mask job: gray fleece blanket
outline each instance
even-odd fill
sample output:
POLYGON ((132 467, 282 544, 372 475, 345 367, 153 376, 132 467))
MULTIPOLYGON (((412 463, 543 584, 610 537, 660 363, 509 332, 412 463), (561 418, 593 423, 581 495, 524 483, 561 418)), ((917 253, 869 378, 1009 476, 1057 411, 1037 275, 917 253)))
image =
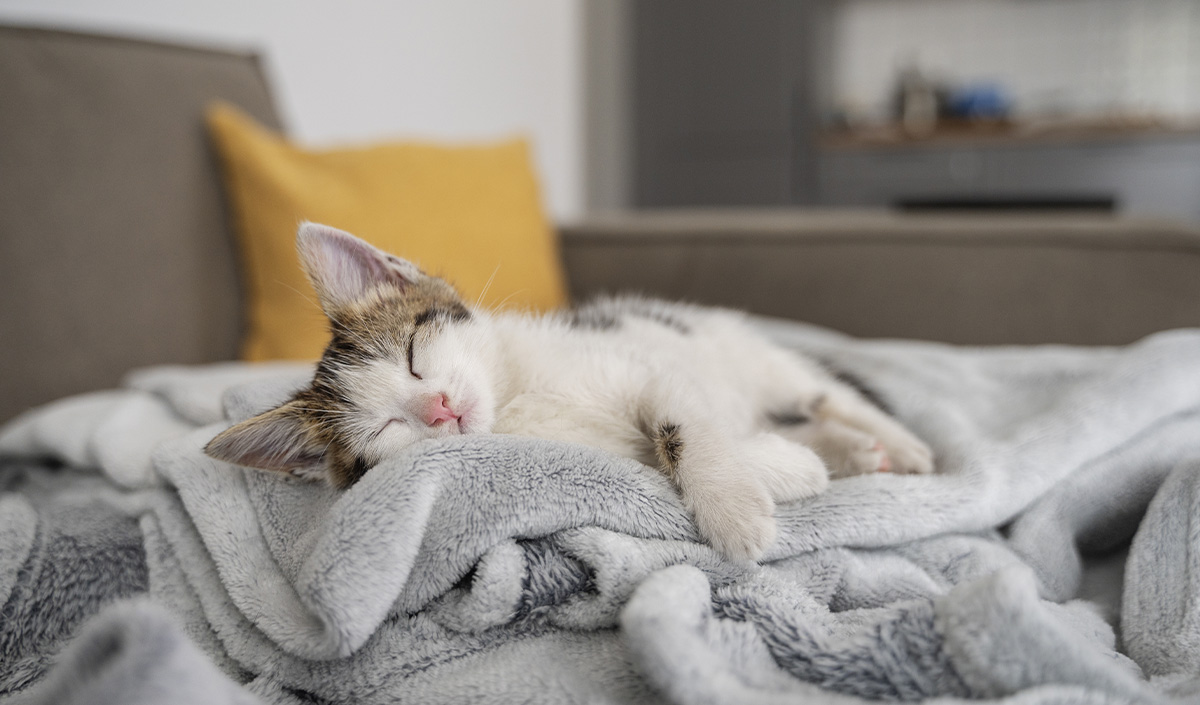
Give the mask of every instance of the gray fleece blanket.
POLYGON ((832 359, 869 383, 936 452, 940 474, 926 477, 880 475, 838 480, 821 496, 778 508, 779 538, 762 566, 729 562, 702 544, 671 486, 650 469, 590 448, 518 437, 476 436, 421 444, 373 469, 347 493, 221 464, 202 455, 201 446, 222 427, 284 399, 310 372, 306 367, 230 365, 142 370, 118 390, 70 398, 33 411, 0 429, 0 695, 22 703, 449 703, 453 702, 848 703, 866 700, 996 700, 1026 704, 1196 701, 1200 690, 1200 338, 1200 331, 1162 332, 1128 348, 959 348, 915 342, 856 340, 810 326, 763 321, 764 328, 784 344, 832 359))

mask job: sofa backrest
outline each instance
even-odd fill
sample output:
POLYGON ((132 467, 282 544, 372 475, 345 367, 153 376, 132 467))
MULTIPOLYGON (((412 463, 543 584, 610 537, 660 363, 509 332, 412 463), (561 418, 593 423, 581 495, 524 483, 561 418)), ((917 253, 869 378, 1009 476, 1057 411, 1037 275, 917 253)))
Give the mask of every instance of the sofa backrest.
POLYGON ((242 325, 236 252, 221 192, 218 164, 203 126, 203 109, 217 97, 238 105, 268 126, 280 124, 256 55, 31 28, 0 27, 0 346, 0 421, 33 404, 82 391, 116 385, 127 369, 155 363, 193 363, 236 358, 242 325))
POLYGON ((563 252, 574 299, 606 291, 640 291, 655 296, 735 307, 766 315, 804 320, 862 337, 913 338, 972 345, 1060 343, 1082 345, 1126 344, 1163 329, 1200 326, 1200 225, 1159 220, 1078 214, 931 215, 862 211, 692 209, 600 215, 563 229, 563 252))

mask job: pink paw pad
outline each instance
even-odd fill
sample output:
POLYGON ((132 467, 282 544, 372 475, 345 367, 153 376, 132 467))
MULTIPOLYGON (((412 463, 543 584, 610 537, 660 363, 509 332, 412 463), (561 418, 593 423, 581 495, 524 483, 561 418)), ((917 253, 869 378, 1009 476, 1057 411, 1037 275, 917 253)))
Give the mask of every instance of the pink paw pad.
POLYGON ((886 473, 891 471, 892 465, 890 458, 884 449, 882 443, 877 442, 872 449, 873 450, 880 452, 881 456, 877 472, 886 473))

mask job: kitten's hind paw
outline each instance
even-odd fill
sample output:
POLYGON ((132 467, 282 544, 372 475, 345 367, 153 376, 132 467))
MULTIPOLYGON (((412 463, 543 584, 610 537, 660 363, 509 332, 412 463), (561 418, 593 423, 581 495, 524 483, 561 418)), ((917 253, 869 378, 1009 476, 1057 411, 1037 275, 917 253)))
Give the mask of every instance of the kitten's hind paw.
POLYGON ((901 474, 931 474, 934 470, 934 460, 932 451, 926 444, 915 437, 909 437, 885 444, 891 467, 890 472, 901 474))

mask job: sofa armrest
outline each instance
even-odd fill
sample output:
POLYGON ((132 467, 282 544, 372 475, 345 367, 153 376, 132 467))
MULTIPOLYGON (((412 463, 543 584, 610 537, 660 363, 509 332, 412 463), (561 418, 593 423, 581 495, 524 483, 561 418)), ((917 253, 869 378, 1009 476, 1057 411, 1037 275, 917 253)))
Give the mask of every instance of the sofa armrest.
POLYGON ((562 228, 563 250, 572 296, 577 300, 604 292, 624 291, 744 309, 759 314, 803 320, 864 337, 904 337, 967 344, 1122 344, 1159 330, 1200 325, 1200 228, 1167 222, 1079 214, 935 216, 875 212, 690 210, 686 211, 647 211, 596 217, 562 228))

